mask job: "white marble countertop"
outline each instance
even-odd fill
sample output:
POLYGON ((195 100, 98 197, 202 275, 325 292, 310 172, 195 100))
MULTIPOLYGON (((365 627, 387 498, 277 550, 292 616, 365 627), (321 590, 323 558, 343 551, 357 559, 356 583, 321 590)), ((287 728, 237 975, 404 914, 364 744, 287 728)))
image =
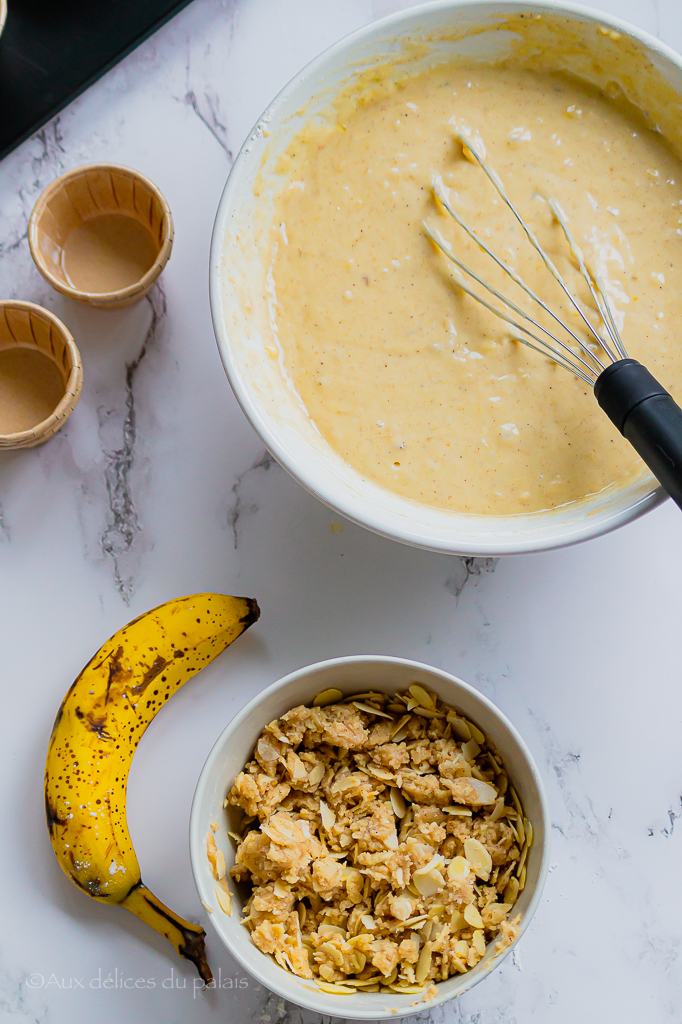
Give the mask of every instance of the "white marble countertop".
MULTIPOLYGON (((236 404, 220 365, 209 316, 206 261, 214 214, 234 154, 266 103, 303 64, 342 35, 405 4, 395 0, 197 0, 0 165, 0 294, 42 302, 65 320, 83 353, 84 395, 66 428, 44 448, 0 458, 0 631, 2 852, 0 858, 0 1022, 147 1024, 311 1023, 314 1017, 273 997, 239 969, 209 931, 209 958, 223 986, 212 993, 194 992, 192 967, 133 916, 90 902, 63 877, 46 836, 42 796, 43 759, 56 706, 81 667, 108 636, 135 615, 175 595, 213 589, 256 596, 263 618, 227 655, 184 688, 154 722, 135 757, 129 787, 129 818, 145 881, 171 907, 198 921, 202 913, 188 866, 187 827, 193 788, 206 755, 228 718, 252 695, 286 671, 322 658, 352 653, 385 653, 418 658, 461 675, 498 703, 526 737, 545 779, 553 821, 552 865, 543 903, 519 949, 481 986, 421 1019, 476 1024, 599 1024, 682 1020, 682 819, 679 580, 682 561, 682 519, 670 503, 615 534, 569 550, 492 562, 464 560, 407 549, 348 524, 340 536, 327 529, 333 515, 274 466, 236 404), (158 183, 173 208, 177 236, 171 261, 150 300, 131 310, 105 313, 78 306, 52 293, 31 264, 26 239, 27 218, 39 192, 62 170, 97 159, 133 165, 158 183)), ((621 15, 682 50, 681 0, 602 0, 594 6, 621 15)))

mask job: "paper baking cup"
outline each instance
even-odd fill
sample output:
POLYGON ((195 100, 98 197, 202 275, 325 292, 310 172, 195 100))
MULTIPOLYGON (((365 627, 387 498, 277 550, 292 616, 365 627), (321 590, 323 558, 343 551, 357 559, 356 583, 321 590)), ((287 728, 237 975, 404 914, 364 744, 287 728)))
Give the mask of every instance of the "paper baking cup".
POLYGON ((63 396, 50 416, 26 430, 10 434, 0 434, 0 450, 31 448, 45 443, 61 428, 76 406, 82 389, 82 370, 80 354, 72 336, 63 323, 51 312, 33 303, 16 300, 0 300, 0 350, 11 348, 36 348, 54 362, 63 378, 64 386, 63 396))
POLYGON ((30 251, 38 269, 52 287, 64 295, 100 308, 119 308, 131 305, 143 299, 161 273, 171 254, 173 238, 173 223, 170 209, 163 195, 151 181, 135 170, 112 164, 92 164, 69 171, 52 182, 40 196, 31 215, 28 232, 30 251), (91 292, 80 290, 69 283, 63 268, 63 249, 73 229, 104 214, 121 214, 132 218, 147 227, 158 247, 153 265, 138 281, 124 288, 109 292, 91 292))

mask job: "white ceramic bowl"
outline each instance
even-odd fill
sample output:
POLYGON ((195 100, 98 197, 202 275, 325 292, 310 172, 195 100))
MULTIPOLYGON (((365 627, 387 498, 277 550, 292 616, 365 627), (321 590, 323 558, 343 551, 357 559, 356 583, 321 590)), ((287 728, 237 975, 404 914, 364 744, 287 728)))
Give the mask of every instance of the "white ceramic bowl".
MULTIPOLYGON (((551 512, 511 516, 480 516, 455 514, 410 501, 367 480, 334 452, 310 423, 300 400, 281 372, 280 360, 272 359, 273 341, 268 302, 275 298, 272 282, 266 279, 274 190, 269 174, 278 156, 304 122, 326 106, 339 86, 369 66, 400 54, 401 40, 424 40, 436 57, 446 51, 489 60, 514 44, 514 34, 498 24, 501 18, 521 11, 563 15, 588 34, 595 50, 612 44, 608 30, 619 32, 636 51, 622 68, 624 81, 640 64, 645 75, 631 96, 648 110, 655 104, 655 79, 662 78, 682 94, 682 59, 663 43, 615 18, 575 5, 558 3, 445 0, 405 11, 367 26, 331 47, 299 73, 265 111, 238 155, 221 199, 212 241, 210 285, 214 326, 223 363, 236 396, 250 421, 278 462, 308 490, 339 513, 377 533, 416 546, 457 554, 500 555, 542 550, 568 545, 608 532, 659 504, 666 496, 651 475, 588 500, 551 512), (459 40, 428 42, 452 29, 477 31, 459 40)), ((420 57, 418 66, 428 66, 433 56, 420 57)), ((598 63, 590 61, 584 70, 590 76, 598 63)), ((592 76, 599 85, 599 71, 592 76)))
POLYGON ((520 934, 525 931, 539 903, 548 868, 550 821, 541 779, 527 747, 512 724, 492 703, 464 682, 443 671, 413 661, 383 656, 354 656, 318 663, 289 674, 260 693, 229 723, 214 746, 200 775, 192 807, 190 829, 190 848, 193 872, 201 900, 215 908, 209 919, 233 957, 262 984, 284 998, 322 1014, 353 1019, 387 1019, 432 1008, 467 991, 494 970, 510 950, 492 960, 489 953, 472 971, 439 984, 437 997, 426 1004, 419 1001, 421 997, 365 993, 341 996, 324 993, 311 982, 292 976, 254 946, 246 928, 239 923, 247 889, 231 884, 234 911, 229 917, 216 906, 215 884, 206 853, 206 841, 211 821, 222 823, 214 838, 230 867, 234 862, 234 845, 227 835, 223 801, 237 774, 251 757, 256 740, 265 725, 297 705, 311 703, 317 692, 333 686, 348 694, 372 689, 390 693, 420 681, 435 690, 446 702, 456 706, 494 740, 535 832, 527 863, 527 882, 515 907, 522 915, 520 934))

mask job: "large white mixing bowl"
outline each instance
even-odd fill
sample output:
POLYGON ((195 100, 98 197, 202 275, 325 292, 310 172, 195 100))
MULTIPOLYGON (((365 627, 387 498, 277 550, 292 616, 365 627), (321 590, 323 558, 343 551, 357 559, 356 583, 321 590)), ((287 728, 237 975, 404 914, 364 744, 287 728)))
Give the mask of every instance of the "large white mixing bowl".
POLYGON ((271 326, 275 305, 274 284, 268 274, 270 231, 274 208, 276 159, 303 124, 327 105, 340 85, 373 65, 392 59, 423 67, 449 52, 487 61, 510 50, 518 37, 503 20, 520 12, 564 16, 594 47, 594 60, 578 52, 572 32, 566 32, 566 52, 560 59, 599 86, 615 74, 628 97, 648 111, 662 106, 660 121, 666 118, 661 82, 682 95, 682 59, 663 43, 617 19, 577 5, 553 3, 441 0, 391 16, 361 29, 328 49, 300 72, 267 108, 242 148, 226 184, 217 215, 211 251, 210 284, 213 319, 220 352, 230 383, 247 417, 279 463, 309 491, 339 513, 377 533, 419 547, 457 554, 498 555, 543 550, 572 544, 613 530, 659 504, 666 496, 653 477, 648 474, 623 487, 610 489, 582 502, 547 512, 512 516, 475 516, 448 512, 408 500, 369 481, 336 454, 316 430, 285 374, 271 326), (412 46, 405 58, 404 40, 425 40, 429 55, 412 46), (612 49, 604 61, 603 47, 612 49))

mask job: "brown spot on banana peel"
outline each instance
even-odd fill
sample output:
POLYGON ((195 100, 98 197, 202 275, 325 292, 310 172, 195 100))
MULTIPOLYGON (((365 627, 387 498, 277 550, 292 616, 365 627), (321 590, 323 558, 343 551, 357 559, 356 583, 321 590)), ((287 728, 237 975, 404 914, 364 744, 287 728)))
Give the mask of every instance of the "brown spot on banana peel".
POLYGON ((45 792, 45 810, 48 830, 51 838, 54 834, 55 826, 65 826, 67 823, 67 819, 59 817, 56 811, 52 806, 49 800, 47 792, 45 792))

